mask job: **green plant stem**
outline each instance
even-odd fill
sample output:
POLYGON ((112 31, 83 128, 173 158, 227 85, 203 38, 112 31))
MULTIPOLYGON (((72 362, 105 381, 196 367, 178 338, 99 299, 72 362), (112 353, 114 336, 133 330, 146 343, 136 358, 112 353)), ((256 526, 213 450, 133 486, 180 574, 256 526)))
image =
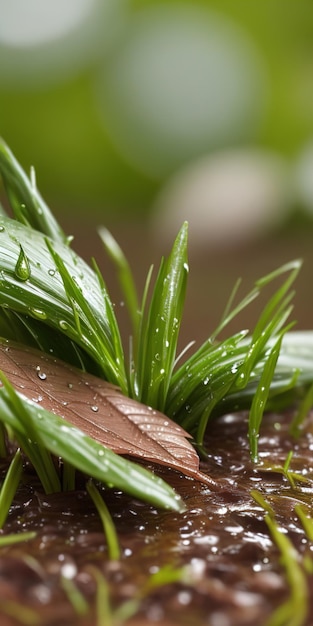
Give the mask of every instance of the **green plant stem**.
POLYGON ((10 465, 1 488, 0 495, 0 529, 4 525, 12 503, 19 485, 22 473, 23 466, 22 461, 21 454, 20 450, 17 450, 13 459, 10 465))
POLYGON ((114 524, 107 507, 102 498, 98 490, 94 484, 90 479, 86 486, 88 493, 97 509, 99 515, 103 525, 104 533, 106 537, 108 548, 109 560, 119 560, 121 552, 119 544, 118 537, 114 524))

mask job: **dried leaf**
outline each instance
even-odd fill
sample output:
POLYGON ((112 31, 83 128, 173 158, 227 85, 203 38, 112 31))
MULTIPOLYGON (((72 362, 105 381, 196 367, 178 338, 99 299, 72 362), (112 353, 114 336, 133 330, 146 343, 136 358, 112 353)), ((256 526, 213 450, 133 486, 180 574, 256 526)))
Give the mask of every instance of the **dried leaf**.
POLYGON ((187 438, 190 436, 179 426, 159 412, 123 395, 118 388, 90 374, 84 372, 40 351, 6 340, 0 340, 0 368, 17 391, 47 410, 60 416, 96 440, 116 453, 144 459, 159 464, 174 468, 214 487, 214 481, 199 471, 199 457, 187 438))

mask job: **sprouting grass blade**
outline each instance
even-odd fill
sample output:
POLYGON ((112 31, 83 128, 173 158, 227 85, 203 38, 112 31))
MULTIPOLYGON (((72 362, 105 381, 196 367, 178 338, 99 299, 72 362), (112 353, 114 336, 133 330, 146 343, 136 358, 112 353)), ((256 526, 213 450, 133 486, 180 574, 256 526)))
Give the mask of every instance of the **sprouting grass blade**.
POLYGON ((5 458, 7 455, 6 436, 6 431, 5 427, 1 422, 0 424, 0 458, 5 458))
POLYGON ((143 312, 144 319, 142 324, 135 364, 141 401, 146 403, 163 411, 165 404, 175 360, 177 343, 185 296, 188 271, 187 252, 187 241, 188 231, 186 222, 182 227, 175 241, 169 257, 161 263, 152 294, 149 310, 143 312))
POLYGON ((97 292, 101 294, 102 304, 100 311, 92 310, 88 300, 83 293, 78 276, 74 279, 60 256, 54 249, 53 245, 47 240, 47 244, 56 267, 62 279, 65 292, 72 310, 72 321, 75 327, 74 331, 79 339, 79 343, 92 355, 101 367, 106 379, 118 385, 125 394, 128 390, 127 378, 124 366, 123 350, 117 324, 109 298, 103 281, 99 284, 100 278, 99 273, 94 273, 97 281, 97 292))
POLYGON ((313 384, 311 384, 309 388, 305 394, 291 423, 289 429, 290 434, 295 438, 299 438, 301 431, 301 427, 310 410, 312 409, 313 405, 313 384))
POLYGON ((37 473, 46 492, 51 493, 56 491, 60 491, 60 484, 58 476, 49 451, 41 444, 37 429, 32 420, 29 419, 29 412, 25 403, 9 382, 1 371, 0 377, 3 387, 0 391, 1 396, 5 398, 5 401, 10 408, 18 417, 19 422, 22 426, 17 435, 18 440, 22 448, 35 468, 37 473))
POLYGON ((248 428, 249 432, 250 451, 253 461, 257 463, 258 457, 258 442, 259 430, 269 394, 271 382, 274 374, 278 358, 283 335, 282 332, 281 334, 271 350, 264 366, 263 372, 261 374, 256 393, 253 399, 249 415, 249 424, 248 428))
POLYGON ((7 472, 3 483, 0 492, 0 529, 4 525, 12 503, 19 485, 22 473, 23 467, 22 461, 21 454, 20 450, 17 450, 7 472))
MULTIPOLYGON (((78 470, 110 486, 118 488, 136 497, 161 507, 181 511, 185 509, 183 502, 177 493, 164 481, 139 465, 113 453, 110 449, 106 448, 60 417, 44 409, 17 393, 7 380, 3 378, 4 386, 0 390, 0 420, 11 427, 20 441, 23 440, 23 446, 27 447, 27 439, 32 432, 34 449, 39 448, 43 449, 57 457, 61 457, 78 470), (23 409, 22 420, 20 411, 15 410, 22 405, 23 409)), ((34 454, 31 449, 25 452, 33 462, 34 454)), ((60 491, 59 484, 54 490, 60 491)))
POLYGON ((309 605, 309 592, 307 579, 299 561, 299 555, 289 538, 285 533, 280 530, 275 520, 270 514, 266 513, 265 520, 275 543, 281 554, 281 561, 284 567, 287 581, 289 585, 290 593, 288 600, 278 607, 267 622, 265 626, 305 626, 309 605))
POLYGON ((86 599, 75 583, 72 579, 65 576, 62 576, 60 581, 61 587, 65 593, 75 612, 79 617, 87 615, 90 609, 88 601, 86 599))
POLYGON ((138 326, 138 318, 140 314, 138 297, 132 272, 128 262, 120 246, 110 232, 102 226, 98 231, 103 244, 108 255, 112 260, 116 268, 120 286, 130 318, 131 322, 133 339, 136 345, 137 340, 138 326))
POLYGON ((40 231, 55 241, 62 243, 68 243, 68 239, 39 193, 37 189, 34 169, 29 179, 24 171, 4 141, 0 139, 0 172, 13 210, 17 220, 35 229, 40 231))
POLYGON ((253 338, 258 337, 262 332, 272 318, 275 311, 284 300, 284 299, 299 273, 302 263, 302 262, 299 258, 283 265, 272 272, 256 281, 256 287, 263 288, 276 279, 287 273, 288 274, 287 278, 270 299, 264 309, 253 331, 253 338))
POLYGON ((37 532, 33 531, 28 531, 30 532, 11 533, 7 535, 4 535, 0 536, 0 549, 9 546, 21 543, 32 540, 33 539, 37 536, 37 532))
POLYGON ((91 497, 100 517, 103 527, 105 536, 107 541, 109 558, 111 560, 119 560, 121 552, 117 534, 113 521, 106 505, 98 490, 94 484, 90 479, 86 486, 89 496, 91 497))

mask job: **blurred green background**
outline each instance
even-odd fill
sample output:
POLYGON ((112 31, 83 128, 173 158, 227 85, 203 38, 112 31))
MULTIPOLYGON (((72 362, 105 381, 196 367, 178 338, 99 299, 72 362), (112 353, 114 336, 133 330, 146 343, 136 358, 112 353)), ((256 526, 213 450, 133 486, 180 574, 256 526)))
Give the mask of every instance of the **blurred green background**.
MULTIPOLYGON (((219 287, 224 279, 223 302, 234 273, 261 274, 272 268, 274 263, 287 260, 311 248, 310 241, 295 240, 295 233, 310 234, 313 208, 313 0, 263 0, 259 2, 244 0, 70 0, 0 0, 0 133, 27 171, 34 164, 40 191, 59 218, 73 224, 117 224, 121 243, 129 247, 129 239, 133 236, 132 257, 139 271, 144 259, 151 261, 151 238, 142 236, 146 227, 162 242, 172 238, 184 218, 190 220, 190 240, 201 257, 191 297, 195 303, 204 279, 213 281, 206 298, 214 291, 216 307, 220 314, 219 287), (290 236, 279 250, 277 235, 288 232, 290 236), (267 238, 276 236, 271 246, 267 238)), ((79 244, 83 249, 89 232, 83 227, 79 244)), ((201 301, 206 317, 209 304, 201 301)), ((302 286, 305 291, 308 277, 305 273, 302 286)), ((213 325, 216 312, 210 307, 213 325)))
POLYGON ((148 0, 56 0, 0 0, 0 132, 25 167, 35 166, 40 188, 52 206, 71 212, 143 216, 151 214, 159 193, 175 173, 198 159, 229 148, 255 148, 272 152, 288 165, 296 179, 287 204, 312 209, 313 199, 298 179, 305 178, 304 163, 312 157, 313 114, 313 5, 311 1, 264 0, 259 2, 216 0, 196 0, 191 2, 148 0))

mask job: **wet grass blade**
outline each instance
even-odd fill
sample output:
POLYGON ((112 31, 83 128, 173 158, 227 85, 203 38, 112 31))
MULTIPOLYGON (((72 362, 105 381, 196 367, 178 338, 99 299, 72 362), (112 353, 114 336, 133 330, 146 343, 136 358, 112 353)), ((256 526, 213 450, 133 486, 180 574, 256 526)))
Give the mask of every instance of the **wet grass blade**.
POLYGON ((33 465, 41 481, 46 493, 51 493, 56 491, 60 491, 60 482, 54 465, 51 456, 46 448, 40 444, 40 438, 38 438, 38 431, 32 419, 29 419, 29 412, 25 403, 22 399, 16 392, 3 373, 0 373, 0 377, 3 387, 0 391, 1 394, 5 396, 7 404, 10 408, 18 417, 19 422, 22 426, 17 433, 17 438, 23 450, 33 465))
MULTIPOLYGON (((60 417, 43 409, 19 394, 2 375, 5 386, 0 389, 0 420, 11 427, 21 442, 27 447, 27 439, 31 431, 33 439, 32 445, 25 451, 31 462, 37 461, 38 449, 43 450, 63 459, 77 469, 90 476, 110 486, 114 486, 136 497, 161 507, 181 511, 185 509, 183 502, 171 487, 160 478, 139 465, 113 453, 110 449, 104 447, 60 417), (19 409, 23 404, 23 415, 21 420, 19 409)), ((55 491, 60 490, 60 486, 55 485, 55 491)))
POLYGON ((65 234, 48 207, 37 190, 34 171, 32 168, 30 178, 28 178, 9 148, 1 138, 0 141, 0 172, 14 213, 17 220, 35 229, 40 231, 55 241, 62 243, 68 243, 69 239, 65 234))
POLYGON ((62 333, 88 353, 102 372, 103 377, 127 390, 127 380, 121 346, 117 344, 116 327, 112 327, 112 313, 108 319, 106 314, 108 309, 104 302, 103 284, 100 288, 98 276, 89 266, 65 245, 48 243, 43 235, 8 218, 0 218, 0 255, 1 261, 0 284, 0 294, 2 306, 10 310, 32 318, 62 333), (16 271, 21 243, 28 262, 30 270, 27 280, 21 280, 16 271))
POLYGON ((13 545, 21 543, 32 540, 33 539, 37 536, 37 532, 33 531, 28 532, 12 533, 8 535, 1 535, 0 538, 0 548, 2 548, 13 545))
POLYGON ((175 361, 178 336, 185 296, 188 271, 187 254, 187 244, 188 228, 185 222, 178 235, 168 259, 162 261, 154 287, 148 311, 142 311, 143 318, 135 364, 140 394, 139 400, 163 411, 165 406, 169 386, 175 361))
POLYGON ((105 536, 107 541, 109 558, 111 560, 119 560, 121 553, 117 533, 114 524, 107 507, 94 483, 90 479, 86 486, 88 494, 91 497, 100 517, 103 527, 105 536))
POLYGON ((5 522, 14 497, 19 485, 22 473, 23 467, 21 453, 18 449, 13 459, 6 474, 4 481, 1 487, 0 496, 0 528, 2 528, 5 522))
POLYGON ((98 232, 99 232, 102 242, 108 255, 112 260, 116 268, 120 286, 131 321, 132 330, 134 342, 136 345, 138 337, 137 338, 140 311, 139 310, 139 303, 133 275, 128 262, 120 246, 110 232, 106 228, 101 227, 98 232))

